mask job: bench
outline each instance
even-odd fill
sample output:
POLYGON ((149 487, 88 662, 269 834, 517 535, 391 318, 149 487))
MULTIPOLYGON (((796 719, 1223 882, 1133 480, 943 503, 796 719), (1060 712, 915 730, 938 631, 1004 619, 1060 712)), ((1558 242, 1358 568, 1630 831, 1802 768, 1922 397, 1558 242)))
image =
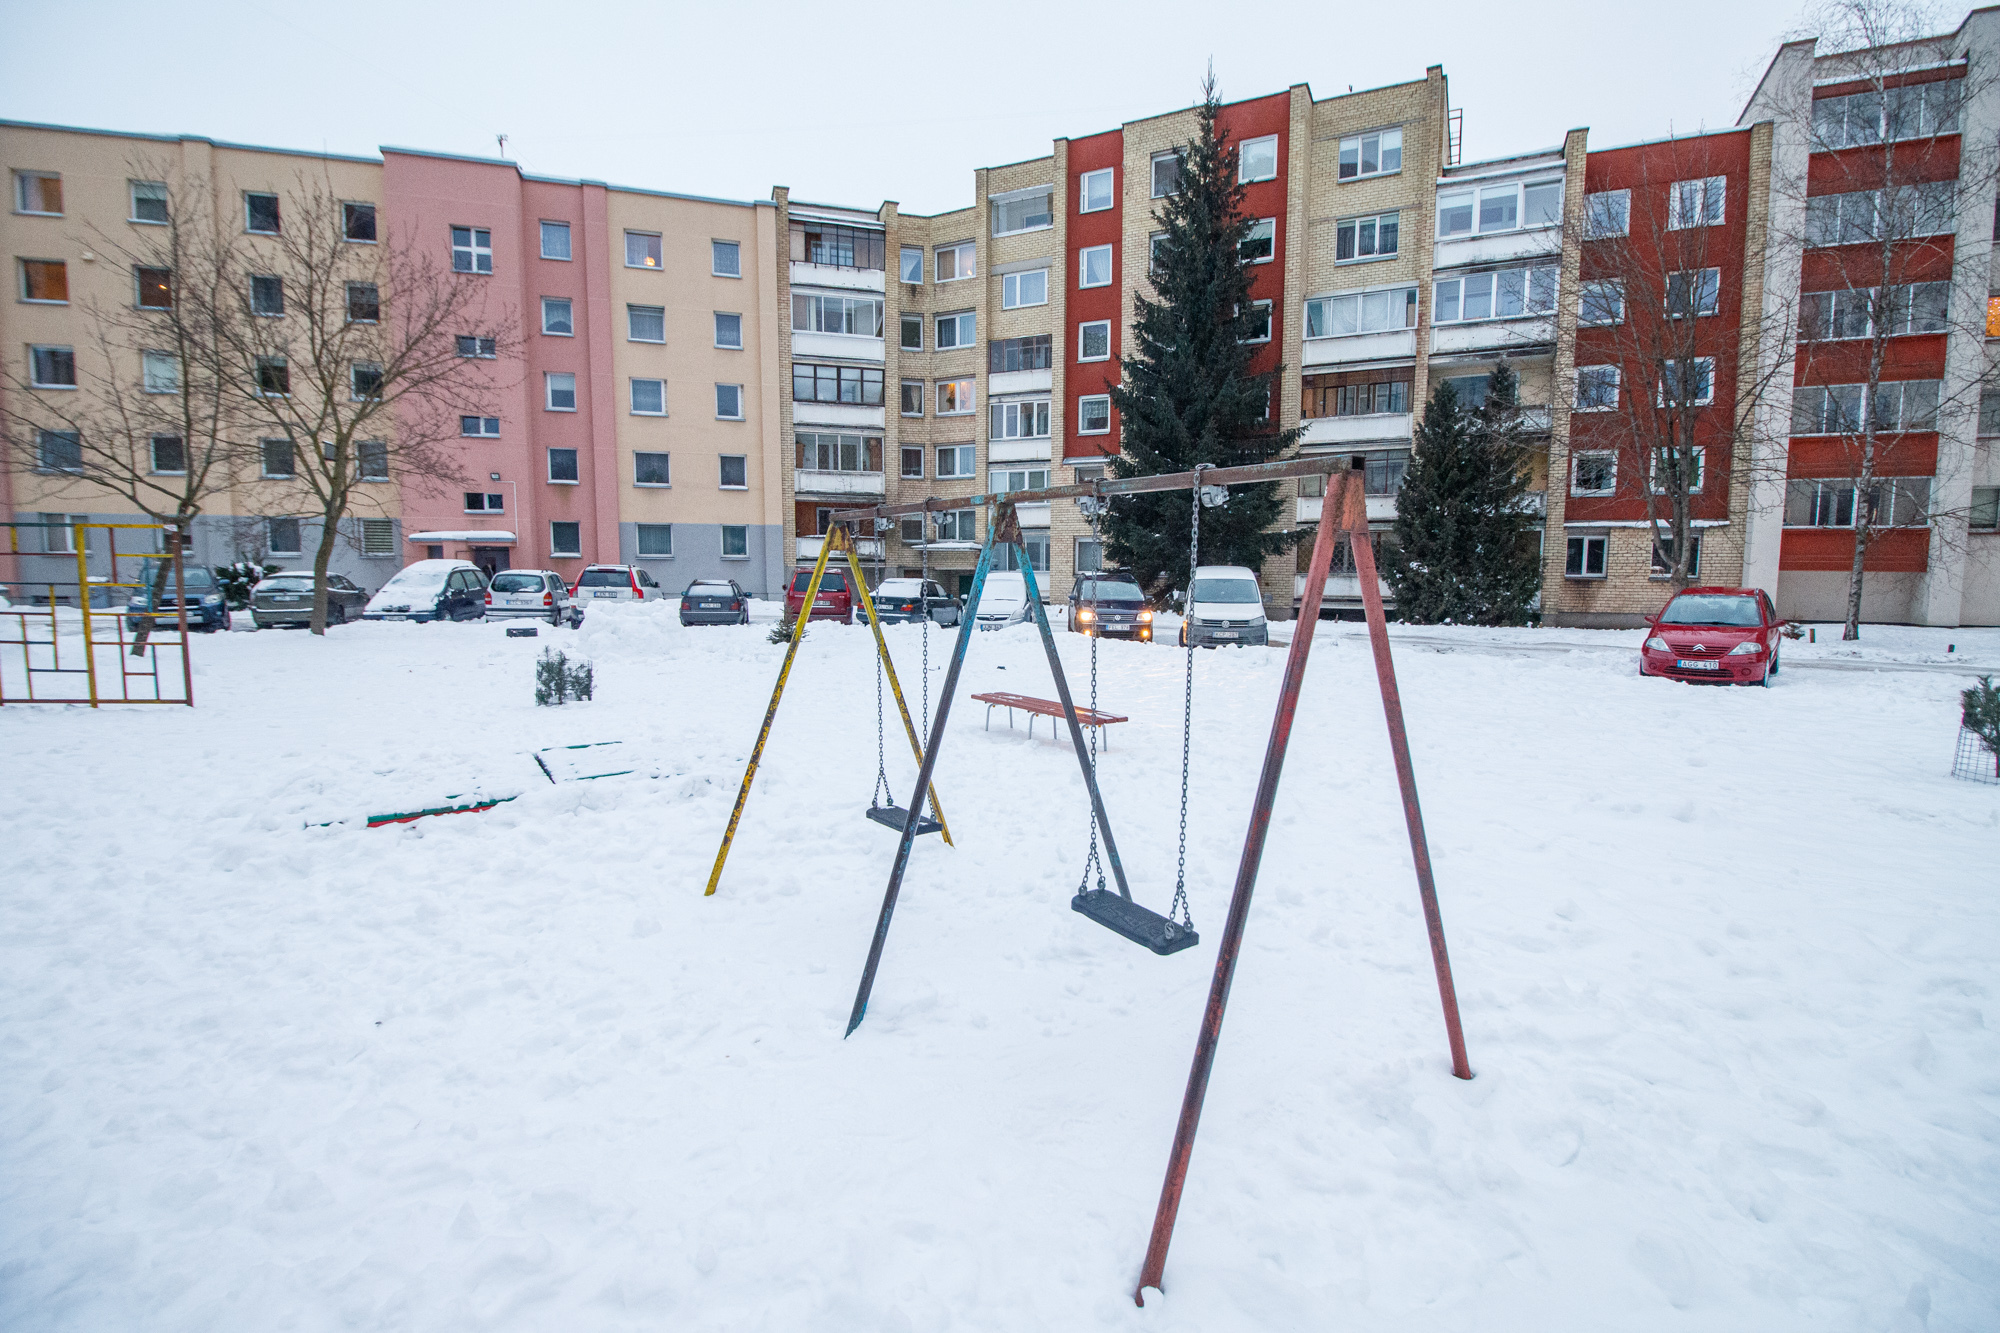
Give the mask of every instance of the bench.
MULTIPOLYGON (((1005 707, 1009 712, 1010 731, 1013 727, 1013 715, 1015 710, 1026 712, 1030 719, 1030 735, 1032 739, 1035 717, 1040 716, 1062 719, 1064 711, 1059 702, 1004 692, 973 694, 973 700, 987 704, 987 729, 990 729, 991 713, 995 707, 1005 707)), ((1108 733, 1103 733, 1101 729, 1111 724, 1127 722, 1130 718, 1078 706, 1075 711, 1081 726, 1101 728, 1099 734, 1106 735, 1105 750, 1109 750, 1108 733)))

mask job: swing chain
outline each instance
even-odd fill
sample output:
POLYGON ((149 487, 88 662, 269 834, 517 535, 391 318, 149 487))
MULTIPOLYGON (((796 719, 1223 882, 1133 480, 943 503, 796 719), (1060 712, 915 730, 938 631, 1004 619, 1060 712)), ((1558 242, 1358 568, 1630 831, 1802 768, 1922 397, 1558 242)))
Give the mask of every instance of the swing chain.
MULTIPOLYGON (((1099 831, 1094 803, 1089 811, 1089 847, 1078 890, 1079 894, 1089 889, 1093 868, 1095 868, 1096 888, 1101 891, 1106 887, 1104 868, 1099 855, 1099 831)), ((1090 710, 1095 714, 1098 703, 1098 633, 1087 634, 1090 641, 1090 710)), ((1086 509, 1094 540, 1101 546, 1100 520, 1106 506, 1101 494, 1091 498, 1093 502, 1086 509)), ((1093 777, 1096 773, 1098 746, 1101 727, 1092 727, 1090 739, 1090 761, 1093 777)))
POLYGON ((879 656, 876 663, 878 767, 877 781, 871 795, 871 809, 880 808, 886 796, 887 805, 894 806, 893 792, 889 787, 886 776, 886 763, 884 734, 885 726, 883 692, 883 669, 879 656))
POLYGON ((1188 587, 1183 602, 1183 638, 1185 643, 1183 717, 1183 740, 1176 886, 1174 899, 1168 915, 1171 920, 1176 914, 1187 929, 1192 930, 1193 924, 1185 885, 1191 731, 1192 675, 1195 646, 1191 631, 1192 613, 1192 586, 1198 565, 1199 539, 1202 505, 1202 475, 1206 465, 1198 465, 1194 469, 1188 587))

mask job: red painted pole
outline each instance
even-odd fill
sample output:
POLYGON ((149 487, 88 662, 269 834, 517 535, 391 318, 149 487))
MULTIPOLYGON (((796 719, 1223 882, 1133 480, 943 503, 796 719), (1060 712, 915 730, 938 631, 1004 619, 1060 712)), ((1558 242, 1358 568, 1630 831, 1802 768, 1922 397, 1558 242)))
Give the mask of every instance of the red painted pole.
POLYGON ((1449 1041, 1454 1075, 1463 1080, 1471 1077, 1437 895, 1386 627, 1386 621, 1362 496, 1354 490, 1345 518, 1361 587, 1370 640, 1394 760, 1449 1041))
POLYGON ((1188 1168, 1265 842, 1332 553, 1337 514, 1350 491, 1359 503, 1358 479, 1351 474, 1329 476, 1317 534, 1286 665, 1284 677, 1212 981, 1149 1244, 1134 1302, 1143 1307, 1145 1287, 1159 1288, 1188 1168))

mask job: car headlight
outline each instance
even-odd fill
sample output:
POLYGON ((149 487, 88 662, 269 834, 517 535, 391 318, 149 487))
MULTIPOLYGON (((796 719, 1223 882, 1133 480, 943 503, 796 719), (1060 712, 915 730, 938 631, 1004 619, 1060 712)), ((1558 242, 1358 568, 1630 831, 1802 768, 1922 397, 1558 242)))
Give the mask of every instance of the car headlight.
POLYGON ((1729 651, 1728 656, 1753 656, 1762 652, 1762 644, 1754 640, 1741 642, 1729 651))
POLYGON ((1150 610, 1141 610, 1138 614, 1139 621, 1144 622, 1149 622, 1154 618, 1154 613, 1150 610))
POLYGON ((1094 619, 1094 611, 1088 607, 1079 609, 1077 618, 1081 621, 1088 621, 1094 619))
POLYGON ((220 605, 223 599, 220 594, 211 594, 203 597, 202 601, 204 606, 215 606, 220 605))
POLYGON ((1644 645, 1647 650, 1664 653, 1673 651, 1662 637, 1652 636, 1647 639, 1644 645))

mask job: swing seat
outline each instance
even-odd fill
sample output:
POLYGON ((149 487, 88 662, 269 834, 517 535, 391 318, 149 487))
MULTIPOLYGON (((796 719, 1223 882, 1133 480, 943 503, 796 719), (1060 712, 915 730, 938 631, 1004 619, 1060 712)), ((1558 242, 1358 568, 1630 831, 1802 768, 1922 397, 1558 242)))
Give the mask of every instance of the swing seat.
POLYGON ((1200 941, 1197 932, 1155 912, 1108 889, 1096 889, 1076 894, 1072 901, 1073 909, 1122 936, 1163 956, 1194 946, 1200 941))
MULTIPOLYGON (((866 813, 868 818, 901 833, 907 822, 908 812, 901 807, 889 806, 871 806, 866 813)), ((915 831, 918 836, 940 832, 942 827, 937 820, 927 817, 919 817, 915 831)))

